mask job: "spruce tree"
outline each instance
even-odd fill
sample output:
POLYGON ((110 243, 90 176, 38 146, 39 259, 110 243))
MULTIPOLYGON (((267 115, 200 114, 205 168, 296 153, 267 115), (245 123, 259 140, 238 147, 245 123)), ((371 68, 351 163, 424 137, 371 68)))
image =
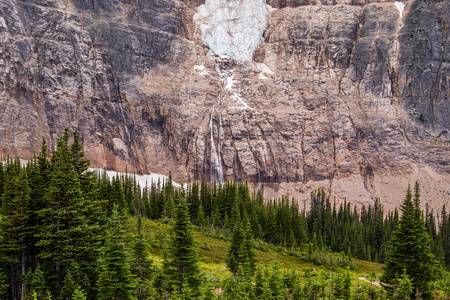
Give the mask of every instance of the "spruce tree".
POLYGON ((420 192, 418 183, 416 183, 415 190, 414 203, 412 200, 412 196, 410 187, 408 187, 405 199, 401 207, 402 215, 397 228, 392 234, 391 243, 391 247, 388 252, 388 256, 384 268, 384 272, 380 280, 389 285, 393 286, 398 284, 402 274, 407 275, 411 280, 413 287, 413 293, 417 290, 421 293, 426 296, 429 291, 428 284, 433 278, 436 262, 430 250, 430 240, 425 227, 422 212, 420 208, 420 192))
MULTIPOLYGON (((41 155, 37 158, 39 170, 44 168, 44 171, 35 171, 43 178, 47 178, 46 188, 41 201, 39 201, 38 221, 39 233, 36 245, 40 251, 39 255, 44 265, 54 264, 54 271, 47 272, 52 275, 48 281, 49 285, 58 297, 61 291, 63 278, 68 268, 74 260, 78 262, 82 273, 89 274, 91 281, 95 281, 97 272, 95 265, 104 238, 105 218, 96 191, 95 178, 91 172, 87 172, 89 161, 84 156, 78 135, 75 130, 72 144, 68 144, 72 136, 67 128, 58 138, 57 145, 48 164, 45 155, 46 147, 44 143, 41 151, 41 155)), ((89 295, 94 291, 87 291, 89 295)))
POLYGON ((199 205, 197 216, 197 220, 196 220, 198 225, 201 232, 203 232, 203 229, 206 223, 205 216, 202 203, 199 205))
POLYGON ((61 292, 61 296, 60 294, 61 299, 67 300, 71 300, 72 298, 72 296, 76 289, 76 286, 72 276, 70 270, 68 270, 64 279, 63 286, 61 292))
POLYGON ((148 287, 150 284, 155 269, 153 265, 153 261, 147 257, 147 246, 144 240, 142 233, 142 220, 139 216, 138 220, 137 237, 133 249, 134 259, 133 263, 132 268, 133 273, 137 275, 139 282, 137 294, 139 299, 145 299, 148 293, 148 287))
POLYGON ((38 298, 40 299, 44 299, 44 298, 47 293, 47 285, 43 271, 41 269, 40 264, 38 264, 35 271, 33 272, 30 271, 27 275, 27 287, 29 291, 30 295, 31 294, 35 293, 38 298))
POLYGON ((234 226, 231 243, 228 252, 226 259, 227 266, 235 277, 240 269, 246 275, 250 275, 254 273, 255 267, 255 255, 252 246, 252 239, 253 235, 251 229, 248 219, 246 215, 244 215, 243 223, 238 221, 234 226))
POLYGON ((1 269, 0 270, 0 299, 2 299, 6 296, 8 288, 7 279, 6 275, 3 273, 1 269))
POLYGON ((351 293, 351 279, 349 271, 348 270, 343 274, 338 274, 335 276, 334 285, 334 296, 338 299, 350 299, 351 293))
POLYGON ((34 229, 31 222, 31 214, 30 205, 31 201, 27 175, 24 169, 21 168, 17 159, 10 168, 16 169, 5 179, 4 191, 0 213, 3 217, 0 228, 2 238, 0 241, 0 255, 4 255, 9 264, 9 276, 11 289, 13 293, 12 297, 18 299, 25 294, 25 278, 29 265, 27 258, 31 256, 30 249, 31 248, 34 234, 34 229))
POLYGON ((197 296, 199 292, 199 287, 202 281, 197 255, 195 238, 192 229, 188 208, 183 189, 178 195, 174 214, 174 224, 172 230, 172 236, 167 251, 167 256, 165 259, 163 271, 167 278, 168 284, 167 288, 170 293, 175 290, 182 295, 184 289, 189 288, 193 295, 197 296))
POLYGON ((124 241, 125 237, 122 220, 116 208, 114 208, 110 223, 110 230, 108 234, 103 255, 98 262, 99 272, 97 284, 98 286, 98 300, 108 300, 110 299, 123 300, 132 299, 132 293, 136 287, 136 282, 132 275, 128 254, 126 251, 126 246, 124 241))
POLYGON ((82 290, 78 287, 74 292, 72 296, 72 300, 85 300, 87 299, 86 296, 82 290))
POLYGON ((240 263, 241 265, 240 258, 241 246, 245 238, 243 229, 240 223, 237 223, 234 227, 232 235, 231 242, 226 259, 226 263, 228 268, 233 274, 235 276, 236 276, 239 269, 240 263))
POLYGON ((443 256, 444 261, 447 268, 450 268, 450 219, 448 213, 447 213, 445 204, 444 204, 442 209, 441 216, 441 220, 439 228, 439 238, 441 242, 442 246, 443 256))

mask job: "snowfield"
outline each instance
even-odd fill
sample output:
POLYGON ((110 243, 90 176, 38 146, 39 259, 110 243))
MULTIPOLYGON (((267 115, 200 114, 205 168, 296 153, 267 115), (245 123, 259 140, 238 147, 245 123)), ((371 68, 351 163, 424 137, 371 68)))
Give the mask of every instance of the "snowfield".
MULTIPOLYGON (((118 175, 126 175, 135 176, 137 182, 143 189, 147 184, 149 188, 150 187, 153 181, 156 185, 159 179, 161 183, 162 183, 168 180, 168 176, 163 175, 154 173, 143 175, 136 175, 129 173, 123 173, 112 171, 105 171, 110 180, 111 179, 118 175)), ((89 168, 89 171, 92 171, 100 174, 105 170, 98 168, 89 168)), ((181 186, 180 184, 173 181, 172 182, 172 183, 175 187, 180 188, 181 186)))

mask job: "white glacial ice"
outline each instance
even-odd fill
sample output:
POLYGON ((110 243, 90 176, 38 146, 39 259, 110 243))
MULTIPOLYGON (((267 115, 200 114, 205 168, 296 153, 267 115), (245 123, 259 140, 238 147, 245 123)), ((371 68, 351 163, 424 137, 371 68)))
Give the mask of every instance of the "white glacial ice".
POLYGON ((267 23, 268 6, 264 0, 206 0, 204 5, 199 6, 194 18, 201 32, 202 41, 217 55, 226 55, 232 57, 235 61, 242 62, 247 62, 252 61, 253 53, 262 40, 262 34, 266 27, 267 23))
POLYGON ((405 4, 399 1, 395 1, 397 2, 394 2, 394 4, 398 10, 400 15, 400 18, 402 18, 403 11, 405 6, 405 4))

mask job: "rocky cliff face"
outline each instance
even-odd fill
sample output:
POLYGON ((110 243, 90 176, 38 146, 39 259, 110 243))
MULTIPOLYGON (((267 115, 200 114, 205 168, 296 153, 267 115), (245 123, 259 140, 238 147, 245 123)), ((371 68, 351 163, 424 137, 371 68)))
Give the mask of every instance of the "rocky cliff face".
MULTIPOLYGON (((402 15, 393 1, 362 1, 268 0, 267 26, 251 61, 237 61, 231 57, 213 55, 203 38, 197 10, 205 1, 155 0, 91 0, 32 0, 26 1, 0 0, 0 153, 28 158, 39 149, 42 135, 54 144, 58 133, 65 127, 78 127, 85 145, 85 151, 95 167, 142 172, 172 173, 177 180, 183 175, 187 181, 204 176, 212 180, 234 179, 266 184, 268 191, 307 195, 312 188, 325 187, 340 197, 361 201, 381 197, 387 206, 401 199, 407 182, 419 178, 429 187, 423 193, 438 206, 450 194, 449 101, 450 47, 449 41, 450 5, 449 1, 407 0, 402 15)), ((231 7, 244 0, 229 0, 231 7)))

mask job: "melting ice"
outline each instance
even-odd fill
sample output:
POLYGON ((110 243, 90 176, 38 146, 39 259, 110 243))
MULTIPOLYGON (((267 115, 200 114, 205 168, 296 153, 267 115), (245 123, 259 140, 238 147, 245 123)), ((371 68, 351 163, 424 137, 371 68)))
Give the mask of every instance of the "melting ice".
POLYGON ((238 61, 243 62, 252 60, 253 53, 261 41, 263 32, 266 28, 268 11, 267 6, 264 0, 206 0, 205 4, 199 6, 195 19, 202 33, 202 41, 217 55, 227 55, 238 61))

